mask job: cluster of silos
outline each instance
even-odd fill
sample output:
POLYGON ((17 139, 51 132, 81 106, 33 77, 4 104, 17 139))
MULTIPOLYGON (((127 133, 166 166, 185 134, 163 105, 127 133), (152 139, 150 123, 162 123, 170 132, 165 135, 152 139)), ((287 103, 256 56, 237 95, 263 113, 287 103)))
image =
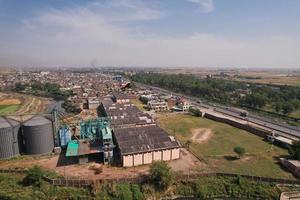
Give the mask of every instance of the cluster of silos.
POLYGON ((39 154, 43 154, 52 152, 54 145, 53 126, 52 121, 42 116, 35 116, 22 124, 14 120, 2 117, 0 117, 0 159, 9 158, 18 155, 22 153, 29 155, 39 154))

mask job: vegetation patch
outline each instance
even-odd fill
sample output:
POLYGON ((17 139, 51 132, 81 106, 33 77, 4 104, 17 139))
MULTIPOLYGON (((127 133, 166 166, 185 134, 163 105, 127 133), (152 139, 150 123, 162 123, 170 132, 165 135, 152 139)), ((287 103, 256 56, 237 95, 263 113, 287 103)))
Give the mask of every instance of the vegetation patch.
POLYGON ((0 114, 3 115, 9 114, 13 113, 17 111, 19 107, 19 105, 0 105, 0 114))

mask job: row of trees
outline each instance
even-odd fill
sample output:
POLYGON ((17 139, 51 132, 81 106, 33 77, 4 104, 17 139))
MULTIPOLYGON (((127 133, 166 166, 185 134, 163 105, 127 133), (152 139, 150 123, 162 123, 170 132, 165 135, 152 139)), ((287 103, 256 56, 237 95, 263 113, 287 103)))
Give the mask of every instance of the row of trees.
POLYGON ((33 82, 29 84, 17 83, 15 85, 14 90, 17 92, 24 92, 35 95, 39 96, 50 97, 54 98, 56 100, 63 100, 72 95, 72 91, 61 91, 59 85, 54 83, 42 83, 37 81, 33 81, 33 82), (31 88, 27 90, 26 91, 27 88, 31 88))
POLYGON ((251 108, 262 109, 267 105, 275 112, 287 115, 296 110, 299 109, 300 103, 300 88, 291 86, 274 86, 261 84, 240 82, 228 80, 216 79, 211 78, 201 79, 191 75, 177 74, 144 73, 140 73, 132 76, 132 80, 138 82, 160 87, 188 95, 199 97, 207 100, 225 104, 231 104, 241 106, 246 106, 251 108))

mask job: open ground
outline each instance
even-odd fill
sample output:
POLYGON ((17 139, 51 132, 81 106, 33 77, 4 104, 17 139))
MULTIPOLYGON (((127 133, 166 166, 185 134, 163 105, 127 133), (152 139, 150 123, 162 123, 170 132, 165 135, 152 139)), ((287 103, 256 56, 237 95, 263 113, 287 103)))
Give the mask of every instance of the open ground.
POLYGON ((293 175, 282 169, 278 162, 278 158, 288 154, 287 150, 268 143, 262 138, 240 129, 204 118, 195 117, 185 114, 160 114, 157 119, 161 127, 165 129, 169 134, 173 135, 184 145, 188 139, 192 141, 189 148, 196 155, 206 164, 207 170, 211 170, 219 172, 223 172, 244 174, 280 178, 294 178, 293 175), (200 129, 201 130, 205 129, 211 131, 211 136, 204 142, 200 143, 194 140, 195 134, 195 130, 200 129), (246 155, 241 159, 237 159, 233 151, 235 146, 243 146, 246 150, 246 155))
POLYGON ((36 113, 40 113, 44 111, 50 103, 50 99, 47 98, 37 97, 29 95, 14 93, 0 93, 0 114, 2 115, 13 114, 17 114, 36 113))
MULTIPOLYGON (((35 165, 40 166, 48 170, 53 170, 62 175, 68 177, 74 177, 94 179, 104 179, 121 178, 136 177, 142 175, 148 174, 150 165, 126 168, 108 166, 93 162, 91 162, 84 164, 75 164, 71 158, 66 159, 63 155, 45 155, 43 156, 22 156, 5 160, 0 160, 0 169, 11 168, 29 168, 35 165), (95 169, 100 167, 102 169, 100 174, 95 173, 95 169)), ((182 149, 181 158, 177 160, 170 161, 168 164, 172 170, 181 174, 196 173, 207 169, 206 164, 199 161, 198 159, 185 149, 182 149)))

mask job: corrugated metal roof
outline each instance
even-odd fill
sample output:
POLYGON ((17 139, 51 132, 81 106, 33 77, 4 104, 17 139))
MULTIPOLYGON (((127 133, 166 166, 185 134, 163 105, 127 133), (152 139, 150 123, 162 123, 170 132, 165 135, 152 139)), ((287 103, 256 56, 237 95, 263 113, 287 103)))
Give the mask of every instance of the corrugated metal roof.
POLYGON ((181 145, 176 141, 171 139, 168 135, 164 130, 157 126, 147 126, 145 127, 126 128, 118 129, 114 129, 114 134, 122 155, 152 151, 164 149, 178 148, 181 145))

